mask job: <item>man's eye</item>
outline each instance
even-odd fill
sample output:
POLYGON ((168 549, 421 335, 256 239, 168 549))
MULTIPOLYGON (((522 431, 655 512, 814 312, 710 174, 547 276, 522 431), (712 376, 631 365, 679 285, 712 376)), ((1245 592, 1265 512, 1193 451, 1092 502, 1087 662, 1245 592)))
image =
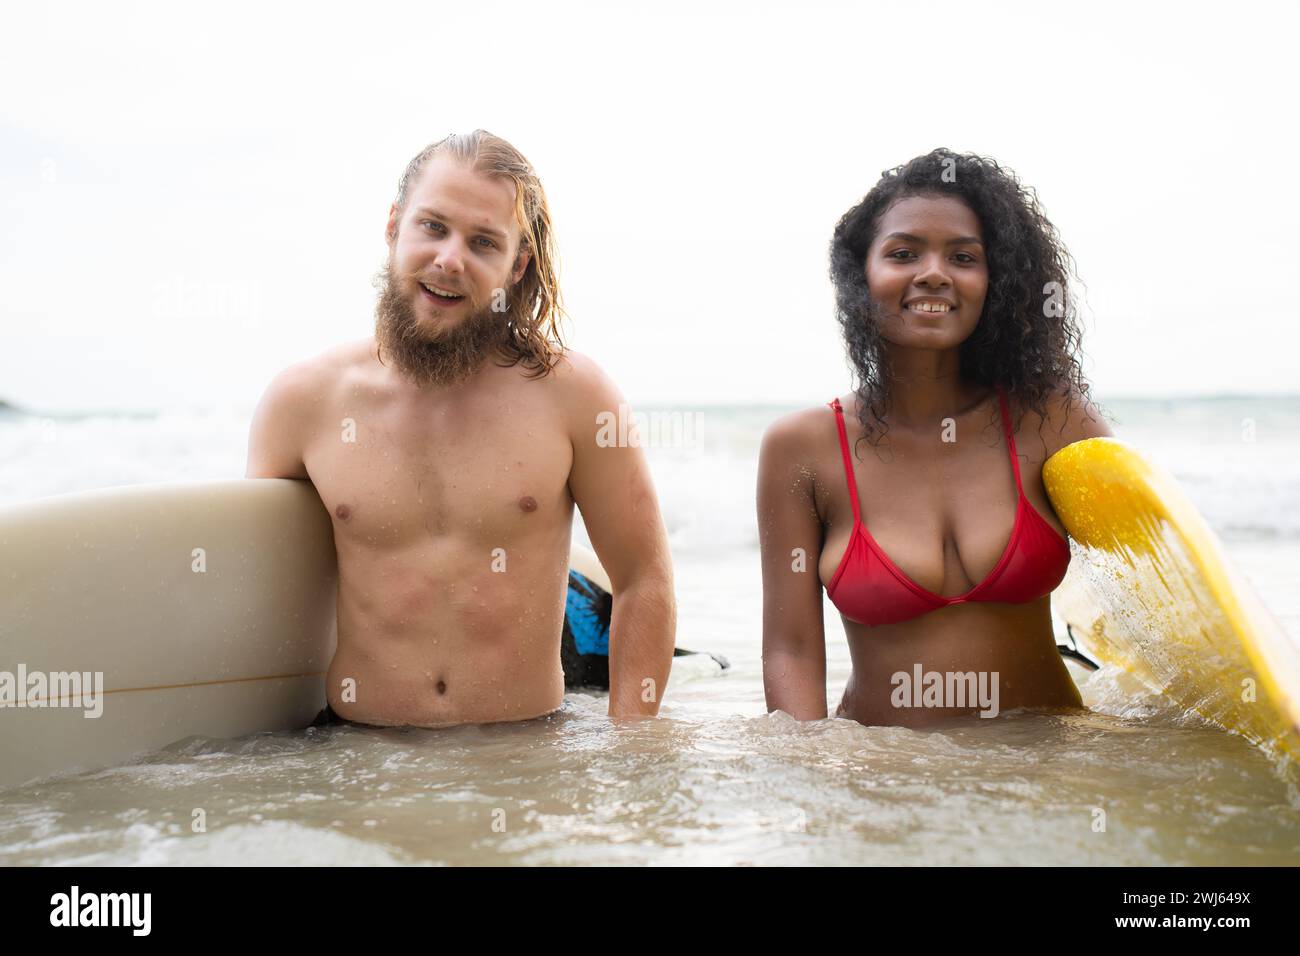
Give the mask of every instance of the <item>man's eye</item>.
POLYGON ((421 224, 429 227, 439 229, 439 230, 443 228, 440 223, 436 223, 431 221, 423 221, 421 224))
POLYGON ((484 237, 480 237, 480 241, 490 248, 495 248, 495 243, 491 240, 484 237))

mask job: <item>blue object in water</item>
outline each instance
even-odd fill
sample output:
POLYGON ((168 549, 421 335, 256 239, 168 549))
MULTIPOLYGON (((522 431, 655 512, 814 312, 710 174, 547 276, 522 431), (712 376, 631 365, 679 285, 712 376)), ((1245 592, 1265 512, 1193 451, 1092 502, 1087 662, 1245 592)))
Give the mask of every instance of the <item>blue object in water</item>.
POLYGON ((566 623, 572 634, 576 652, 585 655, 608 655, 608 644, 610 621, 610 596, 583 575, 571 570, 566 600, 566 623))

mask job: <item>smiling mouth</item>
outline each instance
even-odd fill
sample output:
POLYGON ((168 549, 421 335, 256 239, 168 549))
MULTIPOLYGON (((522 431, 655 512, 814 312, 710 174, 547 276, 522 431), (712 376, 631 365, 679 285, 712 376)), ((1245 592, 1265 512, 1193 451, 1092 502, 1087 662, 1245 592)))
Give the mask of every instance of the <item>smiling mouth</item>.
POLYGON ((432 287, 424 283, 419 283, 424 297, 441 305, 453 306, 465 299, 463 294, 452 293, 449 291, 439 291, 436 287, 432 287))

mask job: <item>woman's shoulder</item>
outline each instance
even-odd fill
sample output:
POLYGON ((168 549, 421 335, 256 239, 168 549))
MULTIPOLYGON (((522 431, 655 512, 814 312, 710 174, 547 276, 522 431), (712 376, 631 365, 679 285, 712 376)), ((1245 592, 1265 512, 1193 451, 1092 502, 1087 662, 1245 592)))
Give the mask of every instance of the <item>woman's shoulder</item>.
POLYGON ((818 476, 838 460, 835 416, 828 402, 798 409, 782 415, 770 423, 763 432, 759 455, 759 469, 762 476, 773 479, 779 476, 795 481, 811 480, 813 488, 818 485, 818 476))
POLYGON ((1041 435, 1044 445, 1043 460, 1075 442, 1097 437, 1113 437, 1104 410, 1090 395, 1082 392, 1075 386, 1061 386, 1048 394, 1043 415, 1031 408, 1024 409, 1024 418, 1019 432, 1027 430, 1041 435))
POLYGON ((835 434, 834 414, 828 403, 798 409, 787 413, 772 421, 764 430, 762 444, 764 451, 786 457, 799 457, 823 450, 826 438, 835 434))

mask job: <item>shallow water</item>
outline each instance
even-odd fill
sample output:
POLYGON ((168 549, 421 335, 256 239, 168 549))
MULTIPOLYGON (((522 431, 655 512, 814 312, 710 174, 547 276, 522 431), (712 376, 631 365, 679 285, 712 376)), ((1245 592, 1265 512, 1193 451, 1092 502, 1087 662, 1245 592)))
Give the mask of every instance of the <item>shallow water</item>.
MULTIPOLYGON (((1294 864, 1300 862, 1300 796, 1263 755, 1245 741, 1180 713, 1122 676, 1103 671, 1083 681, 1087 714, 1005 713, 993 721, 974 718, 937 730, 870 728, 835 718, 806 724, 765 712, 754 609, 737 611, 736 589, 753 587, 749 561, 678 568, 683 645, 722 651, 734 665, 723 677, 699 658, 679 659, 659 720, 612 726, 601 695, 569 694, 560 712, 531 722, 441 730, 330 727, 226 741, 192 737, 130 765, 0 792, 0 863, 7 864, 996 864, 1294 864), (203 812, 207 832, 192 832, 196 809, 203 812)), ((828 681, 833 701, 848 675, 848 655, 836 619, 828 616, 828 681)))
MULTIPOLYGON (((912 864, 1300 864, 1300 804, 1293 767, 1282 777, 1259 750, 1105 671, 1082 683, 1089 715, 1012 714, 925 731, 863 727, 842 719, 803 724, 765 711, 761 673, 761 593, 753 493, 759 437, 781 408, 712 410, 700 448, 648 450, 678 566, 679 645, 725 653, 734 669, 720 678, 699 658, 677 659, 660 720, 615 727, 605 717, 605 698, 571 693, 558 714, 526 723, 434 731, 336 727, 234 740, 189 739, 123 767, 0 791, 0 863, 533 864, 541 863, 912 864), (204 811, 207 832, 193 833, 194 811, 204 811)), ((1300 398, 1117 403, 1121 436, 1172 469, 1293 639, 1300 633, 1300 505, 1300 398), (1243 418, 1257 422, 1258 441, 1240 440, 1243 418)), ((234 477, 242 473, 248 416, 165 416, 137 421, 96 418, 58 423, 57 441, 43 442, 44 423, 22 420, 0 425, 0 501, 130 482, 234 477)), ((850 671, 839 615, 826 603, 829 700, 836 701, 850 671)))

